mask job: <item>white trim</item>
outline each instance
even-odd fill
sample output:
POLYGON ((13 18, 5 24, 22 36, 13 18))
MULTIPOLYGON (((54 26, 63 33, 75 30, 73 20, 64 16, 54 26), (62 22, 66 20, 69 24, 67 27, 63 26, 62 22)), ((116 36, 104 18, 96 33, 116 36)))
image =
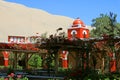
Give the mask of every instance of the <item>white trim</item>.
POLYGON ((86 33, 85 34, 86 36, 87 32, 86 30, 83 30, 82 34, 86 33))
POLYGON ((4 60, 8 60, 8 58, 4 58, 4 60))
POLYGON ((77 33, 77 31, 76 30, 72 30, 71 33, 72 36, 74 31, 76 35, 77 33))
POLYGON ((88 29, 86 26, 84 27, 71 27, 67 29, 75 29, 79 28, 88 29))

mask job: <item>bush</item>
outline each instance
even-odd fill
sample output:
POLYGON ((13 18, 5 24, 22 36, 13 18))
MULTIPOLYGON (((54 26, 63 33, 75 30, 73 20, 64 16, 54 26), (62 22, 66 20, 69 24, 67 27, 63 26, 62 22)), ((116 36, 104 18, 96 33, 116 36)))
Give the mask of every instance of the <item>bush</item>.
POLYGON ((30 66, 37 68, 41 66, 42 60, 40 56, 35 54, 30 58, 30 59, 28 63, 30 66))
POLYGON ((98 74, 98 72, 94 70, 88 69, 84 70, 70 70, 66 72, 68 74, 65 76, 65 80, 71 80, 69 79, 74 80, 120 80, 120 73, 116 73, 102 74, 98 74))

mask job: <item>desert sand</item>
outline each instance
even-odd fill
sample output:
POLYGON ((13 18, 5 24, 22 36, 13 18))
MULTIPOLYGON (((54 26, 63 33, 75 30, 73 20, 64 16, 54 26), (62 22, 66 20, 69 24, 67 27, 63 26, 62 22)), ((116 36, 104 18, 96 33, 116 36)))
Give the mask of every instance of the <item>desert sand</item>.
POLYGON ((67 17, 59 15, 51 14, 45 11, 38 9, 30 8, 26 6, 19 4, 9 2, 3 1, 5 0, 0 0, 0 42, 6 42, 8 38, 8 36, 33 36, 37 34, 35 33, 39 33, 39 35, 40 35, 47 32, 47 35, 53 34, 55 33, 57 28, 62 27, 63 29, 63 31, 67 32, 67 30, 72 24, 74 20, 74 19, 67 17))

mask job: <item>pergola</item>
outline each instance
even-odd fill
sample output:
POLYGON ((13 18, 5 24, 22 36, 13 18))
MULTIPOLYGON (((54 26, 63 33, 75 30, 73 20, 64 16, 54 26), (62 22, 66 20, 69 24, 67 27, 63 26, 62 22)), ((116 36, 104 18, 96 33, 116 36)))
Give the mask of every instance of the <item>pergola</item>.
MULTIPOLYGON (((31 43, 0 43, 0 52, 2 52, 6 51, 10 53, 7 55, 11 55, 12 52, 14 55, 13 59, 14 59, 12 62, 13 69, 17 69, 17 65, 18 61, 21 57, 22 54, 24 54, 25 62, 25 69, 28 69, 28 61, 31 57, 33 54, 40 53, 38 54, 46 52, 37 48, 36 49, 36 45, 31 43)), ((4 57, 5 59, 5 56, 4 57)))
POLYGON ((76 69, 80 68, 84 69, 84 62, 86 62, 86 67, 90 68, 88 67, 90 67, 89 64, 90 63, 89 58, 89 53, 96 52, 96 54, 97 56, 97 53, 101 53, 105 52, 108 53, 103 49, 101 50, 102 47, 100 46, 103 45, 101 46, 105 45, 105 47, 107 43, 107 46, 111 47, 115 47, 119 46, 120 37, 115 37, 107 36, 103 36, 105 37, 95 38, 79 39, 74 40, 70 40, 63 37, 60 37, 56 38, 58 37, 48 39, 44 41, 44 43, 41 42, 41 44, 38 44, 38 48, 40 49, 44 49, 48 50, 49 55, 50 54, 54 54, 55 56, 55 70, 58 71, 59 63, 59 51, 61 51, 66 50, 70 52, 69 56, 70 54, 75 60, 75 65, 74 69, 76 69), (72 54, 73 50, 75 53, 75 55, 72 54), (83 56, 86 55, 86 58, 83 56))
MULTIPOLYGON (((99 47, 96 47, 101 45, 98 45, 102 43, 106 44, 104 43, 111 45, 109 46, 114 46, 114 44, 119 43, 120 39, 120 37, 108 37, 94 38, 82 39, 72 40, 72 41, 66 38, 62 37, 57 37, 53 38, 45 39, 42 43, 42 40, 39 44, 39 42, 34 44, 26 44, 10 43, 0 43, 0 49, 1 53, 3 51, 7 51, 11 52, 15 55, 14 57, 13 68, 16 69, 17 69, 17 62, 20 57, 21 54, 24 53, 25 61, 26 65, 25 63, 25 69, 28 69, 28 61, 33 54, 39 53, 43 53, 47 50, 48 55, 54 54, 55 68, 54 68, 56 72, 57 73, 59 65, 59 52, 65 50, 69 51, 70 54, 69 54, 73 59, 74 57, 75 65, 74 69, 81 68, 79 67, 84 68, 84 62, 86 62, 86 66, 89 67, 89 58, 88 60, 89 54, 87 54, 91 52, 92 51, 101 52, 103 51, 97 48, 99 47), (87 58, 84 58, 84 56, 85 54, 87 58), (75 55, 73 53, 74 51, 75 55)), ((119 44, 118 45, 119 47, 119 44)))

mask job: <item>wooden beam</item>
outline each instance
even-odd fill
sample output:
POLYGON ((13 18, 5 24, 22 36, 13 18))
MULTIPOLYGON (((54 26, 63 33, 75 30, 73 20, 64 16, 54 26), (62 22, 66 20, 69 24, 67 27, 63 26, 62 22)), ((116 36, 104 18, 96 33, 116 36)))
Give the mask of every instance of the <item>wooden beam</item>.
POLYGON ((58 72, 59 62, 59 55, 58 50, 55 55, 55 74, 59 73, 58 72))
POLYGON ((27 50, 22 50, 10 49, 0 49, 0 51, 8 51, 17 52, 30 53, 36 53, 40 51, 27 50))
POLYGON ((17 67, 17 53, 15 52, 13 52, 14 56, 13 65, 13 69, 15 69, 16 71, 17 67))
POLYGON ((25 69, 28 69, 28 54, 25 54, 25 69))

